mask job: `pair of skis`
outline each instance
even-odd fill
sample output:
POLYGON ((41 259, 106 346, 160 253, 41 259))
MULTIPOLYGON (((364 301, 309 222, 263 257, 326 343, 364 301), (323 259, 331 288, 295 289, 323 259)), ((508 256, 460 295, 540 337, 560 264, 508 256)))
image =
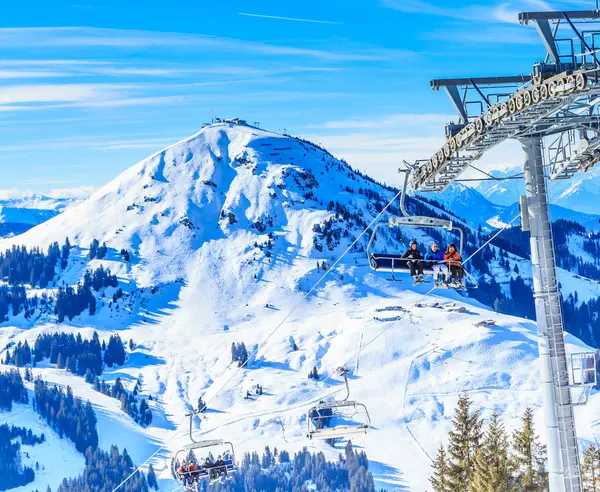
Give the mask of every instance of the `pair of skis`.
MULTIPOLYGON (((436 282, 436 288, 453 288, 457 290, 465 290, 466 288, 464 284, 460 283, 453 282, 449 283, 443 282, 436 282)), ((431 280, 427 280, 429 276, 421 276, 423 275, 414 277, 413 287, 421 283, 431 283, 431 280)))

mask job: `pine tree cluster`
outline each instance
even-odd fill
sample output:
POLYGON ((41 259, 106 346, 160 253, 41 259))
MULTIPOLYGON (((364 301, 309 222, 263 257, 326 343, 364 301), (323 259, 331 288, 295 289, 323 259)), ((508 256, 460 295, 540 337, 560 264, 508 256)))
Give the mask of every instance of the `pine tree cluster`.
POLYGON ((92 243, 90 244, 89 251, 89 258, 92 259, 96 258, 99 259, 104 259, 106 255, 108 249, 106 243, 107 242, 103 242, 101 246, 97 239, 93 239, 92 243))
POLYGON ((237 343, 233 341, 231 348, 232 362, 237 362, 239 367, 243 366, 247 363, 249 355, 245 345, 243 342, 237 343))
MULTIPOLYGON (((135 467, 125 448, 120 454, 118 447, 112 446, 109 452, 103 451, 99 448, 88 448, 85 453, 86 465, 84 472, 78 477, 69 479, 65 478, 58 488, 56 492, 104 492, 113 490, 134 471, 135 467)), ((142 471, 137 471, 119 490, 126 492, 148 492, 148 485, 145 475, 142 471)))
POLYGON ((7 249, 4 253, 0 253, 0 277, 11 286, 29 284, 33 289, 37 284, 41 288, 45 288, 53 281, 55 274, 55 269, 58 259, 62 257, 61 249, 58 243, 56 241, 48 247, 47 253, 45 253, 39 248, 32 248, 29 252, 25 246, 14 246, 9 250, 7 249))
POLYGON ((130 255, 129 251, 125 249, 121 249, 120 254, 124 261, 129 262, 130 262, 130 255))
POLYGON ((80 399, 74 396, 70 387, 64 390, 55 385, 50 385, 39 377, 34 384, 34 408, 61 437, 65 436, 74 442, 76 449, 83 453, 89 447, 96 448, 98 444, 98 435, 96 427, 97 419, 94 411, 89 401, 85 403, 80 399))
POLYGON ((82 313, 85 309, 89 309, 89 314, 94 315, 96 311, 97 302, 92 290, 98 292, 102 287, 118 287, 118 280, 116 275, 112 275, 109 269, 105 270, 101 264, 100 267, 94 270, 87 270, 84 275, 83 282, 78 282, 75 287, 68 285, 64 287, 59 287, 56 297, 55 312, 59 322, 63 322, 66 316, 70 321, 76 316, 82 313))
POLYGON ((22 445, 35 445, 44 442, 45 438, 44 434, 38 435, 32 433, 31 429, 4 424, 0 426, 0 491, 26 485, 34 480, 35 476, 34 470, 30 467, 22 465, 20 449, 22 445), (21 442, 15 438, 21 438, 21 442))
POLYGON ((23 367, 32 362, 32 356, 30 346, 26 340, 23 344, 20 340, 15 346, 11 356, 10 350, 7 350, 4 361, 5 364, 13 364, 17 367, 23 367))
POLYGON ((600 492, 600 450, 596 444, 591 444, 586 450, 583 457, 583 461, 581 469, 584 492, 600 492))
POLYGON ((261 492, 266 491, 291 492, 309 490, 348 492, 375 492, 373 476, 368 470, 369 464, 366 453, 354 451, 351 441, 347 443, 344 453, 337 462, 328 462, 322 452, 316 453, 309 452, 306 448, 296 453, 292 459, 287 451, 270 450, 267 446, 262 456, 255 452, 244 456, 238 471, 228 481, 210 483, 202 480, 197 487, 200 492, 261 492))
POLYGON ((14 285, 10 287, 3 285, 0 288, 0 322, 8 319, 7 315, 11 312, 13 316, 17 316, 21 311, 23 307, 29 317, 31 311, 38 303, 37 295, 30 299, 27 296, 25 287, 20 285, 14 285))
POLYGON ((430 481, 434 492, 540 492, 548 490, 548 479, 545 467, 545 448, 541 445, 534 431, 533 414, 528 408, 523 415, 521 426, 510 439, 497 413, 493 413, 486 429, 479 411, 472 411, 472 401, 466 396, 461 396, 452 420, 453 430, 449 433, 447 447, 441 445, 433 465, 433 472, 430 481))
POLYGON ((51 363, 65 368, 73 373, 93 380, 93 375, 102 375, 103 361, 109 368, 115 364, 123 365, 125 361, 125 350, 121 339, 118 334, 110 337, 108 345, 100 342, 97 332, 93 332, 92 339, 83 339, 79 333, 76 337, 72 334, 56 332, 52 334, 43 334, 38 337, 35 343, 34 352, 36 363, 48 357, 51 363))
POLYGON ((109 342, 106 347, 104 354, 104 361, 107 366, 111 367, 115 364, 121 366, 125 363, 126 355, 124 345, 119 335, 118 334, 114 335, 110 335, 109 342))
POLYGON ((144 427, 150 425, 152 421, 152 411, 148 404, 147 400, 139 395, 141 388, 141 381, 138 380, 132 392, 127 391, 124 387, 119 376, 112 386, 104 381, 100 381, 96 375, 93 382, 95 390, 121 401, 121 410, 131 417, 134 421, 144 427))
POLYGON ((19 370, 14 369, 9 371, 0 372, 0 410, 4 410, 8 411, 12 410, 12 403, 28 403, 28 393, 24 386, 22 377, 19 370))

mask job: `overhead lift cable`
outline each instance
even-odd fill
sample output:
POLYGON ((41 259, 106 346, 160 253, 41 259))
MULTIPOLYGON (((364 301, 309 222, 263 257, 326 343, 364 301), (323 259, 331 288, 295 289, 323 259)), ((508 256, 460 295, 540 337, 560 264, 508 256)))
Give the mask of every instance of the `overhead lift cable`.
MULTIPOLYGON (((289 318, 304 302, 330 273, 347 253, 351 251, 358 242, 390 207, 401 194, 403 190, 399 190, 373 219, 335 261, 306 293, 292 308, 286 315, 248 357, 205 403, 207 405, 214 400, 217 396, 236 376, 259 351, 289 318)), ((147 463, 177 437, 181 432, 182 424, 180 424, 179 429, 169 441, 161 446, 147 459, 135 468, 133 472, 120 483, 112 492, 116 492, 147 463)))
MULTIPOLYGON (((358 242, 389 208, 396 199, 403 193, 400 189, 392 198, 335 261, 302 298, 288 313, 282 320, 257 347, 243 364, 238 367, 234 373, 217 391, 211 398, 207 400, 206 405, 215 399, 216 397, 248 362, 266 343, 329 274, 341 260, 358 242)), ((422 296, 401 316, 397 318, 342 364, 345 366, 364 351, 399 321, 403 319, 413 308, 436 289, 435 284, 429 291, 422 296)), ((169 441, 162 445, 143 462, 134 469, 132 473, 123 480, 112 492, 117 491, 155 456, 178 436, 183 428, 180 423, 179 429, 169 441)), ((512 220, 507 223, 492 236, 463 262, 464 265, 504 231, 511 226, 521 215, 517 214, 512 220)), ((310 399, 278 412, 276 416, 291 410, 309 405, 316 398, 312 397, 310 399)), ((210 429, 207 433, 216 430, 225 424, 210 429)), ((332 372, 322 383, 333 377, 332 372)), ((336 389, 326 396, 336 393, 340 389, 336 389)))

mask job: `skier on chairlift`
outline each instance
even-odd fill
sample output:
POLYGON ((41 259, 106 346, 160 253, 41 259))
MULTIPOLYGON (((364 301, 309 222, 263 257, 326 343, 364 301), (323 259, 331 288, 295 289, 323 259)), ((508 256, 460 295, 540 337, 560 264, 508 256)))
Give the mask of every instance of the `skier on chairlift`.
POLYGON ((411 240, 409 245, 409 249, 404 252, 401 259, 405 259, 411 275, 416 283, 422 282, 424 280, 423 273, 423 257, 417 247, 417 243, 415 240, 411 240))
POLYGON ((446 276, 448 272, 448 269, 444 261, 444 254, 438 247, 437 242, 432 242, 430 249, 425 256, 425 260, 428 262, 427 266, 433 268, 433 277, 436 288, 446 284, 446 276))
POLYGON ((189 480, 189 477, 187 464, 185 460, 184 460, 178 469, 178 473, 182 478, 183 486, 186 487, 189 480))
POLYGON ((461 254, 457 250, 455 244, 452 243, 448 245, 448 249, 444 255, 444 258, 449 269, 451 278, 450 283, 452 287, 459 288, 464 288, 463 279, 464 274, 464 270, 462 264, 462 258, 461 254))

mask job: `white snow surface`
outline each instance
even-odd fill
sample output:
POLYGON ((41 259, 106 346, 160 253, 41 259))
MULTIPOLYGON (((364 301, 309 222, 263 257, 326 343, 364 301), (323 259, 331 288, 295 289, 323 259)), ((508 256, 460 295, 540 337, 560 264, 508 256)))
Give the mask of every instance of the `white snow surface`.
MULTIPOLYGON (((306 413, 311 405, 328 396, 344 397, 343 383, 334 370, 345 363, 350 370, 351 397, 369 406, 373 429, 352 441, 367 452, 378 488, 417 491, 429 490, 430 461, 448 433, 458 395, 468 393, 487 418, 497 408, 510 430, 516 427, 526 406, 534 406, 540 434, 544 437, 540 401, 536 327, 531 321, 493 313, 480 304, 451 290, 427 294, 430 284, 393 283, 368 269, 363 252, 352 250, 308 298, 303 298, 324 272, 317 269, 317 261, 331 264, 361 229, 339 223, 342 241, 330 250, 313 227, 336 215, 326 205, 335 199, 368 222, 375 212, 359 188, 369 188, 389 198, 394 194, 355 174, 350 168, 313 145, 248 126, 220 122, 133 166, 90 198, 20 236, 0 241, 0 250, 17 243, 40 247, 68 236, 74 248, 63 278, 73 283, 84 274, 86 247, 95 238, 109 245, 107 259, 92 261, 89 267, 102 264, 117 273, 125 294, 118 310, 102 307, 95 316, 83 315, 59 326, 42 318, 35 323, 17 322, 0 328, 0 348, 10 341, 27 339, 31 344, 40 332, 73 331, 88 337, 96 329, 104 340, 117 330, 125 341, 132 337, 136 344, 125 365, 107 370, 102 377, 112 382, 118 375, 131 388, 138 377, 143 381, 143 395, 153 395, 154 422, 147 430, 140 427, 119 410, 118 402, 96 392, 81 378, 43 365, 35 370, 51 381, 73 386, 75 394, 91 401, 99 417, 100 444, 105 450, 113 443, 126 448, 137 464, 164 445, 153 460, 162 491, 175 488, 168 469, 172 453, 189 442, 184 414, 195 406, 200 395, 209 402, 208 411, 194 421, 195 437, 222 438, 234 442, 237 455, 268 446, 293 452, 306 446, 336 460, 345 442, 332 446, 306 438, 306 413), (231 363, 231 343, 244 342, 250 351, 260 348, 245 369, 231 363), (244 400, 246 389, 258 383, 264 387, 263 395, 244 400), (123 248, 131 251, 131 264, 122 263, 118 253, 123 248), (306 377, 315 365, 322 378, 318 382, 306 377), (265 246, 271 231, 273 246, 268 257, 265 246), (481 320, 495 320, 494 326, 476 326, 481 320), (314 239, 324 247, 322 253, 313 244, 314 239)), ((588 406, 575 409, 580 439, 590 442, 598 430, 600 398, 594 393, 588 406)), ((53 475, 37 475, 35 486, 42 490, 67 474, 58 467, 53 475)), ((588 349, 570 335, 567 346, 570 353, 588 349)), ((70 456, 64 440, 56 459, 70 456)), ((82 469, 81 456, 73 457, 75 473, 82 469)), ((31 412, 27 422, 31 427, 38 419, 31 412)))

